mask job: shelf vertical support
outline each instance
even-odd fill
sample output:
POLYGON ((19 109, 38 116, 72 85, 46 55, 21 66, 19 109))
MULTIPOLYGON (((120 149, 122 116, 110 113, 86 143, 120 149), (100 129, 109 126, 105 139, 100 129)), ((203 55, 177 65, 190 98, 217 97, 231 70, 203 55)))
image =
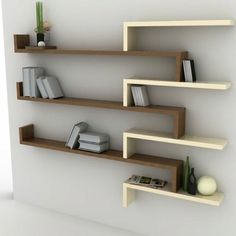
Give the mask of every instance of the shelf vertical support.
POLYGON ((31 124, 20 128, 19 130, 20 144, 22 144, 25 140, 30 139, 32 139, 34 136, 34 126, 35 125, 31 124))
POLYGON ((126 208, 135 200, 135 190, 127 187, 125 183, 123 185, 123 207, 126 208))
POLYGON ((14 51, 16 52, 20 49, 25 49, 25 47, 30 45, 30 36, 28 35, 14 35, 14 51))

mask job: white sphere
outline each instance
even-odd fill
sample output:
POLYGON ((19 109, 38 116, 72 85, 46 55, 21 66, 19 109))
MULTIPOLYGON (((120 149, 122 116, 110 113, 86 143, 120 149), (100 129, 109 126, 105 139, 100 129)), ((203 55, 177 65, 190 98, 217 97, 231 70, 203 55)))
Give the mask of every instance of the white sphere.
POLYGON ((198 181, 197 188, 199 193, 206 196, 212 195, 216 192, 217 186, 216 182, 214 178, 209 176, 203 176, 198 179, 198 181))
POLYGON ((38 41, 38 46, 41 47, 45 47, 46 45, 44 41, 40 41, 39 43, 38 41))

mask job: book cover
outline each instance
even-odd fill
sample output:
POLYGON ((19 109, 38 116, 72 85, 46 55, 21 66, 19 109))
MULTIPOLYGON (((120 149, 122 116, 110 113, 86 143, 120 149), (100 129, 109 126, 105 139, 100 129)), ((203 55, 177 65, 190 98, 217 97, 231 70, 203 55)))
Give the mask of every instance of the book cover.
POLYGON ((136 86, 131 86, 131 91, 134 102, 134 104, 136 107, 138 103, 137 99, 137 95, 136 86))
POLYGON ((91 142, 94 143, 98 144, 106 142, 109 142, 109 136, 110 135, 101 133, 93 132, 85 132, 80 134, 79 141, 91 142))
POLYGON ((46 90, 44 86, 43 79, 46 77, 42 76, 38 78, 37 78, 36 82, 39 90, 42 97, 43 98, 48 98, 48 95, 46 90))
POLYGON ((43 83, 45 87, 45 88, 50 99, 53 99, 63 97, 63 93, 60 85, 59 82, 56 77, 49 76, 45 76, 44 81, 43 79, 43 83))
POLYGON ((37 85, 37 81, 36 83, 37 78, 44 75, 44 69, 40 67, 33 67, 31 68, 30 69, 30 75, 31 73, 30 79, 31 95, 31 97, 40 97, 40 94, 39 89, 37 85))
POLYGON ((140 87, 141 91, 142 103, 143 106, 149 106, 150 104, 148 95, 147 91, 147 87, 146 86, 142 86, 140 87))
POLYGON ((79 149, 81 150, 93 152, 100 153, 108 150, 109 148, 109 144, 110 143, 106 142, 99 144, 93 143, 89 142, 79 141, 79 149))
POLYGON ((30 81, 30 69, 28 67, 24 67, 23 69, 22 67, 23 81, 23 96, 29 96, 29 97, 31 96, 30 81))
POLYGON ((183 66, 185 81, 188 82, 196 82, 196 77, 195 70, 194 61, 192 60, 183 60, 183 66))

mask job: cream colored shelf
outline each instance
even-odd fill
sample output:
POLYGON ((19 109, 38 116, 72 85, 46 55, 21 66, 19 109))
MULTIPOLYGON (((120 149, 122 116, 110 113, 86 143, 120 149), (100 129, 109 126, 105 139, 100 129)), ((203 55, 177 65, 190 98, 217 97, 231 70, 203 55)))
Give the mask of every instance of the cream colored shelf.
POLYGON ((226 139, 214 138, 209 138, 186 135, 185 135, 179 139, 176 139, 172 138, 172 134, 167 133, 163 133, 151 131, 148 131, 140 129, 131 129, 123 133, 123 157, 127 159, 135 153, 135 139, 139 139, 144 140, 160 142, 172 144, 190 146, 202 148, 212 149, 219 150, 223 150, 227 144, 227 140, 226 139))
POLYGON ((191 201, 199 203, 206 204, 214 206, 220 206, 224 198, 224 194, 217 191, 214 195, 210 196, 203 196, 198 194, 196 195, 190 195, 182 191, 180 191, 176 193, 170 191, 170 186, 168 185, 163 189, 154 189, 146 187, 135 185, 130 184, 125 182, 124 184, 123 182, 123 207, 128 207, 135 199, 135 192, 136 190, 141 191, 152 193, 165 196, 184 200, 191 201))
POLYGON ((131 90, 131 86, 134 85, 140 85, 155 86, 166 87, 187 88, 198 89, 219 90, 226 90, 230 88, 231 86, 231 82, 227 81, 207 82, 193 82, 195 83, 189 82, 180 82, 172 81, 154 80, 139 78, 131 78, 129 79, 124 79, 123 82, 123 105, 126 106, 131 106, 133 102, 131 90))
POLYGON ((235 21, 226 19, 227 20, 193 20, 173 21, 144 21, 128 22, 124 22, 123 27, 123 50, 125 51, 132 50, 134 46, 135 38, 135 29, 141 27, 206 27, 229 26, 233 26, 235 25, 235 21))

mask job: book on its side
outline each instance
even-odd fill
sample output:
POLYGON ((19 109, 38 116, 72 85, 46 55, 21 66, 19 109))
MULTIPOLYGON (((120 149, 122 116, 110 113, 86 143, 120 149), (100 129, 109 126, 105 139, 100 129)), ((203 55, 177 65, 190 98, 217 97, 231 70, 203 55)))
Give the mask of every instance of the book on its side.
POLYGON ((183 60, 183 66, 185 81, 188 82, 196 82, 196 75, 195 71, 194 60, 183 60))
POLYGON ((106 142, 109 142, 109 136, 110 135, 101 133, 93 132, 85 132, 80 134, 79 141, 90 142, 98 144, 106 142))
POLYGON ((79 144, 78 143, 79 136, 81 132, 85 132, 87 130, 88 126, 89 125, 85 122, 80 122, 76 124, 75 124, 72 129, 68 138, 65 146, 71 148, 71 149, 78 148, 79 144))
POLYGON ((99 144, 89 142, 79 141, 79 149, 81 150, 94 152, 99 153, 106 151, 109 149, 109 142, 106 142, 99 144))
POLYGON ((43 79, 46 77, 42 76, 38 78, 37 78, 36 82, 42 97, 43 98, 48 98, 48 95, 46 90, 44 86, 43 79))
POLYGON ((48 95, 50 99, 53 99, 63 97, 63 93, 60 85, 59 82, 56 77, 49 76, 45 76, 44 80, 43 78, 43 83, 47 92, 48 95))
POLYGON ((31 97, 40 97, 40 94, 39 89, 37 85, 37 81, 36 83, 37 78, 44 75, 44 69, 40 67, 32 67, 30 70, 31 75, 30 79, 31 93, 31 97))
POLYGON ((22 68, 23 80, 23 96, 29 96, 30 98, 31 94, 30 78, 30 71, 29 67, 24 67, 22 68))

